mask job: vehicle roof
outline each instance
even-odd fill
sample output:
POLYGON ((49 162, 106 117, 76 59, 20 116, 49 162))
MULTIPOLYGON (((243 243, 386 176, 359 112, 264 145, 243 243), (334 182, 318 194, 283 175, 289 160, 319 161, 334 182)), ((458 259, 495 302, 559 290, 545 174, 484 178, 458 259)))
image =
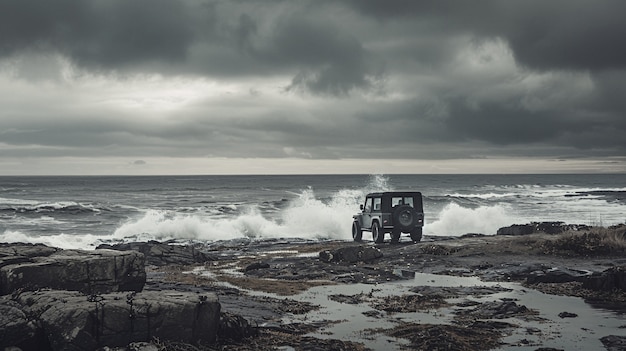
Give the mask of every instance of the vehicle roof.
POLYGON ((391 192, 376 192, 367 194, 367 197, 374 196, 386 196, 403 195, 401 196, 407 195, 412 196, 417 195, 422 196, 421 192, 411 191, 395 191, 391 192))

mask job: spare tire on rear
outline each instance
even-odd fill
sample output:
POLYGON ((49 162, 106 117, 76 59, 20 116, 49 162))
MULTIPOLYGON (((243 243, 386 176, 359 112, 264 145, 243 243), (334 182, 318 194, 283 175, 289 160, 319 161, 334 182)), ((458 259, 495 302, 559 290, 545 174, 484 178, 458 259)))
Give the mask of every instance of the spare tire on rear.
POLYGON ((400 229, 403 232, 410 232, 414 228, 417 223, 418 219, 418 214, 416 210, 412 207, 407 205, 399 205, 394 211, 392 216, 394 225, 395 227, 400 229))

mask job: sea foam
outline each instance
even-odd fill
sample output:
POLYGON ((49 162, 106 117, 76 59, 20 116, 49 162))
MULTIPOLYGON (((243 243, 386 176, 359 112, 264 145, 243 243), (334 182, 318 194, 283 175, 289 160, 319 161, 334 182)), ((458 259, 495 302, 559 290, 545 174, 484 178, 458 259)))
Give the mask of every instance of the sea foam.
POLYGON ((444 207, 435 220, 431 223, 426 223, 424 230, 424 234, 449 236, 460 235, 470 233, 495 234, 500 227, 506 226, 519 221, 519 218, 515 218, 509 214, 509 210, 505 205, 483 206, 476 208, 466 208, 454 203, 450 203, 444 207))

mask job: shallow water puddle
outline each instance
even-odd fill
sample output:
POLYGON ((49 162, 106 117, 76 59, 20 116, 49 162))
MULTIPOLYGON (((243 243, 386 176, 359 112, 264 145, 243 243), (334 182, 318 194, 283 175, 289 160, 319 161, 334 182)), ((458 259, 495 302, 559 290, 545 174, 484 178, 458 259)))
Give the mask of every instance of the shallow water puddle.
POLYGON ((626 322, 625 316, 610 311, 592 308, 580 298, 550 295, 526 288, 516 283, 497 283, 483 282, 474 277, 461 277, 418 273, 413 280, 374 285, 362 284, 326 286, 314 287, 301 294, 290 297, 295 300, 320 305, 321 309, 302 315, 291 315, 283 319, 284 323, 307 323, 331 321, 327 326, 309 335, 320 338, 330 338, 364 343, 368 347, 373 349, 400 350, 407 341, 386 336, 376 329, 389 329, 401 322, 424 324, 452 324, 456 312, 474 308, 457 306, 461 301, 470 302, 469 306, 496 301, 513 301, 517 304, 537 312, 531 316, 516 316, 496 320, 500 322, 507 322, 517 326, 503 331, 503 345, 496 350, 534 350, 540 347, 551 347, 569 350, 582 350, 605 349, 599 338, 609 335, 624 335, 626 322), (391 313, 375 310, 368 302, 384 299, 390 296, 415 295, 409 290, 418 287, 454 287, 475 288, 482 287, 495 288, 492 292, 465 295, 445 299, 451 306, 403 313, 391 313), (361 301, 340 302, 330 299, 332 295, 365 296, 361 301), (568 312, 578 316, 565 318, 558 317, 561 312, 568 312))

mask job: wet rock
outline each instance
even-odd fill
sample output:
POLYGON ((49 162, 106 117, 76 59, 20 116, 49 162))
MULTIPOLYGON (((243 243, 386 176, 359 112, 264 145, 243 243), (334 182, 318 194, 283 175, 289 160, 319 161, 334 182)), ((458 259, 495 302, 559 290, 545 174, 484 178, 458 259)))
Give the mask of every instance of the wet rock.
POLYGON ((5 299, 0 301, 0 350, 5 350, 10 347, 18 347, 21 349, 33 349, 41 343, 38 340, 41 335, 38 328, 24 312, 19 304, 14 301, 5 299))
POLYGON ((409 289, 410 291, 424 295, 430 295, 435 294, 443 297, 447 299, 454 298, 458 298, 462 296, 469 296, 469 295, 477 297, 499 293, 504 292, 512 291, 512 289, 496 286, 481 286, 453 287, 431 286, 416 286, 409 289))
POLYGON ((61 250, 61 249, 50 247, 42 244, 8 243, 0 243, 0 267, 2 267, 10 264, 14 264, 32 261, 32 258, 39 257, 47 257, 61 250))
POLYGON ((581 271, 573 270, 565 268, 550 268, 552 269, 538 271, 534 271, 529 274, 526 280, 528 284, 547 283, 554 283, 579 282, 585 280, 589 273, 585 271, 581 271))
POLYGON ((363 294, 365 293, 359 293, 361 294, 351 295, 337 294, 329 295, 328 297, 329 299, 340 303, 351 304, 358 304, 362 303, 367 300, 368 297, 371 298, 371 294, 370 296, 363 294))
MULTIPOLYGON (((215 294, 199 295, 195 294, 169 291, 134 293, 114 293, 88 296, 78 292, 51 290, 49 291, 25 292, 13 297, 13 306, 18 306, 25 315, 32 319, 39 328, 45 332, 45 340, 31 350, 47 349, 56 350, 94 350, 102 346, 117 347, 125 346, 130 342, 145 342, 157 338, 161 340, 172 340, 190 343, 212 343, 216 341, 220 310, 220 305, 215 294)), ((0 305, 7 303, 8 297, 3 297, 0 305)))
POLYGON ((621 351, 626 350, 626 336, 608 335, 610 336, 605 336, 600 339, 603 344, 608 351, 621 351))
POLYGON ((319 259, 323 262, 343 262, 347 263, 366 262, 370 262, 384 256, 381 250, 375 247, 367 246, 349 246, 330 251, 331 250, 326 250, 319 253, 319 259))
POLYGON ((257 335, 257 330, 252 327, 248 320, 239 315, 228 313, 221 313, 218 334, 219 341, 227 340, 234 341, 241 341, 242 339, 257 335))
POLYGON ((533 225, 529 224, 519 225, 520 224, 515 224, 507 227, 503 227, 498 229, 496 234, 499 235, 526 235, 531 234, 533 233, 535 229, 533 225))
POLYGON ((467 351, 488 350, 493 349, 499 345, 501 336, 501 332, 497 330, 448 325, 419 324, 409 323, 401 323, 400 325, 385 332, 389 336, 407 339, 410 343, 409 348, 417 350, 450 350, 467 351))
POLYGON ((350 284, 359 283, 365 281, 366 277, 364 273, 359 272, 355 272, 357 273, 349 273, 338 275, 332 279, 335 282, 345 284, 350 284))
POLYGON ((572 230, 575 231, 589 229, 589 226, 577 224, 566 224, 563 222, 556 221, 554 222, 534 222, 527 224, 516 224, 506 227, 499 228, 497 231, 497 235, 525 235, 537 233, 557 234, 572 230))
POLYGON ((568 312, 562 312, 557 315, 561 318, 573 318, 578 317, 578 315, 574 313, 568 312))
POLYGON ((435 255, 449 255, 453 253, 458 251, 458 248, 451 247, 443 245, 437 245, 431 244, 433 245, 425 245, 420 248, 422 252, 422 253, 426 254, 435 255))
POLYGON ((612 267, 600 273, 595 273, 587 277, 583 281, 583 288, 599 291, 619 290, 626 291, 626 266, 618 266, 616 267, 612 267))
POLYGON ((268 263, 264 262, 256 262, 249 265, 244 268, 244 271, 248 272, 249 271, 263 269, 270 268, 270 266, 268 263))
POLYGON ((368 311, 362 312, 362 314, 368 317, 375 318, 382 318, 383 314, 382 312, 375 310, 372 310, 368 311))
POLYGON ((405 313, 415 312, 425 310, 438 309, 449 305, 441 295, 431 294, 433 295, 413 295, 391 296, 379 299, 371 303, 370 306, 378 310, 381 310, 390 313, 400 312, 405 313))
POLYGON ((524 305, 519 305, 513 301, 496 301, 492 302, 487 302, 469 310, 458 310, 454 312, 460 316, 484 319, 503 319, 507 318, 533 314, 535 314, 524 305))
POLYGON ((189 265, 215 260, 213 256, 199 249, 193 245, 172 245, 155 241, 137 242, 111 245, 105 244, 98 246, 97 249, 106 249, 122 251, 137 251, 143 253, 147 264, 157 266, 162 266, 170 264, 189 265))
POLYGON ((134 251, 123 252, 110 250, 93 250, 95 251, 47 249, 39 247, 35 250, 30 246, 25 253, 20 251, 22 246, 17 246, 14 258, 4 256, 4 262, 12 262, 0 267, 0 294, 5 295, 20 290, 28 290, 32 291, 43 288, 78 291, 89 294, 119 291, 141 291, 146 281, 146 274, 144 266, 144 255, 134 251), (44 252, 44 257, 38 254, 44 252), (38 252, 32 256, 34 250, 38 252))

